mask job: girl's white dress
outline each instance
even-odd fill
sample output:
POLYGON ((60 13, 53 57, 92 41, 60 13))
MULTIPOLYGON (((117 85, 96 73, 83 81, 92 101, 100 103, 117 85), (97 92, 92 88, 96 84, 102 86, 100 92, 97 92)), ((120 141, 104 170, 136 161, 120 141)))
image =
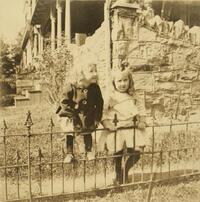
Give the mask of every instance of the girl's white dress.
MULTIPOLYGON (((114 125, 113 120, 116 113, 117 117, 117 121, 118 119, 117 128, 119 128, 133 126, 133 117, 139 115, 144 115, 144 108, 141 107, 136 104, 137 100, 132 96, 126 93, 114 92, 110 97, 110 98, 106 107, 105 106, 104 114, 102 120, 106 128, 112 125, 114 125)), ((136 148, 140 146, 149 144, 149 139, 148 134, 147 134, 145 129, 143 130, 135 129, 119 129, 116 133, 116 144, 115 141, 115 132, 105 131, 102 132, 99 139, 98 147, 98 151, 103 151, 105 147, 105 143, 106 143, 108 150, 111 152, 122 150, 125 142, 127 147, 134 147, 134 144, 136 148), (135 144, 134 142, 135 139, 135 144)))

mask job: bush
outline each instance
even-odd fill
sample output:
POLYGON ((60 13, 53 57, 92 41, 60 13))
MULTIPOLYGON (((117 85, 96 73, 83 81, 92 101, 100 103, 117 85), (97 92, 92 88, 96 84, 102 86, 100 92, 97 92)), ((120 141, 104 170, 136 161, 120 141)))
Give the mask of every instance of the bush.
POLYGON ((1 96, 0 99, 0 107, 3 107, 10 106, 14 105, 14 96, 16 95, 10 94, 9 95, 1 96))
POLYGON ((1 96, 4 96, 10 94, 14 94, 16 91, 16 85, 15 81, 11 80, 7 80, 9 81, 0 81, 1 96))
POLYGON ((65 81, 68 76, 69 79, 69 72, 71 68, 70 68, 72 64, 72 56, 67 46, 66 45, 62 45, 61 47, 57 49, 52 52, 50 47, 47 47, 43 54, 42 59, 41 57, 38 61, 39 70, 41 79, 46 83, 48 93, 50 101, 54 103, 56 103, 60 101, 60 100, 64 85, 66 81, 65 81))

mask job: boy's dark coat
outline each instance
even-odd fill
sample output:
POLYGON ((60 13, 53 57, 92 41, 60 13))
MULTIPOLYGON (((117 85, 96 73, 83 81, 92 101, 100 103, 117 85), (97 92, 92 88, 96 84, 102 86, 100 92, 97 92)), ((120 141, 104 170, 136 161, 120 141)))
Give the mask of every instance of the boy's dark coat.
POLYGON ((90 84, 87 88, 78 88, 74 85, 70 84, 67 88, 64 94, 64 98, 61 102, 61 105, 57 111, 57 112, 61 117, 65 117, 72 118, 75 130, 76 129, 78 129, 83 131, 86 130, 94 130, 95 126, 95 122, 100 122, 102 117, 103 105, 103 100, 101 92, 99 85, 92 83, 94 84, 90 84))

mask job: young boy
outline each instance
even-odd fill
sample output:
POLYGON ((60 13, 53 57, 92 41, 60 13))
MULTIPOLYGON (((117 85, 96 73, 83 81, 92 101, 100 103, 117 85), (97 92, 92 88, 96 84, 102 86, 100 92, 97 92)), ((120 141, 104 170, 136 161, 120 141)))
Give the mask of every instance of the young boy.
MULTIPOLYGON (((61 117, 67 117, 66 124, 70 124, 70 121, 73 125, 74 132, 78 131, 85 132, 87 133, 82 136, 84 137, 85 151, 89 160, 93 158, 92 149, 92 137, 91 133, 94 131, 98 124, 101 120, 102 116, 103 104, 103 100, 100 88, 98 84, 98 80, 97 69, 96 64, 88 63, 85 68, 76 72, 76 82, 72 84, 67 85, 67 87, 64 93, 64 98, 61 103, 61 105, 58 109, 56 113, 61 117)), ((68 134, 66 137, 66 141, 67 153, 65 160, 66 163, 70 163, 73 158, 73 151, 74 137, 72 133, 72 135, 68 134)))

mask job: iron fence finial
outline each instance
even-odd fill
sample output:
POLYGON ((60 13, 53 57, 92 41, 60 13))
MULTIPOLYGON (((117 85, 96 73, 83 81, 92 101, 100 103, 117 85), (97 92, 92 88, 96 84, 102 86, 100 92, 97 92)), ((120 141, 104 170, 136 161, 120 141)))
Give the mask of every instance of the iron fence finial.
POLYGON ((5 131, 8 129, 7 124, 4 118, 3 123, 3 128, 1 128, 5 131))
POLYGON ((40 159, 45 157, 43 155, 41 149, 39 146, 38 151, 38 158, 40 158, 40 159))
POLYGON ((49 126, 50 126, 52 129, 55 125, 52 118, 51 117, 49 126))
POLYGON ((63 145, 61 149, 62 153, 62 156, 65 156, 65 151, 63 145))
POLYGON ((33 124, 32 117, 31 118, 31 113, 28 109, 27 117, 24 125, 29 129, 30 129, 33 124))
POLYGON ((107 143, 105 143, 104 146, 104 153, 107 154, 108 150, 107 143))
POLYGON ((170 119, 172 122, 173 116, 173 112, 171 112, 170 115, 170 119))
POLYGON ((137 118, 138 117, 134 116, 132 122, 133 120, 133 126, 136 126, 137 118))
POLYGON ((15 157, 17 163, 21 158, 21 157, 19 153, 19 149, 18 151, 17 149, 15 157))
POLYGON ((123 143, 123 153, 124 155, 127 154, 127 145, 125 140, 123 143))
POLYGON ((119 122, 117 116, 117 114, 114 114, 114 117, 113 122, 116 127, 118 122, 119 122))

